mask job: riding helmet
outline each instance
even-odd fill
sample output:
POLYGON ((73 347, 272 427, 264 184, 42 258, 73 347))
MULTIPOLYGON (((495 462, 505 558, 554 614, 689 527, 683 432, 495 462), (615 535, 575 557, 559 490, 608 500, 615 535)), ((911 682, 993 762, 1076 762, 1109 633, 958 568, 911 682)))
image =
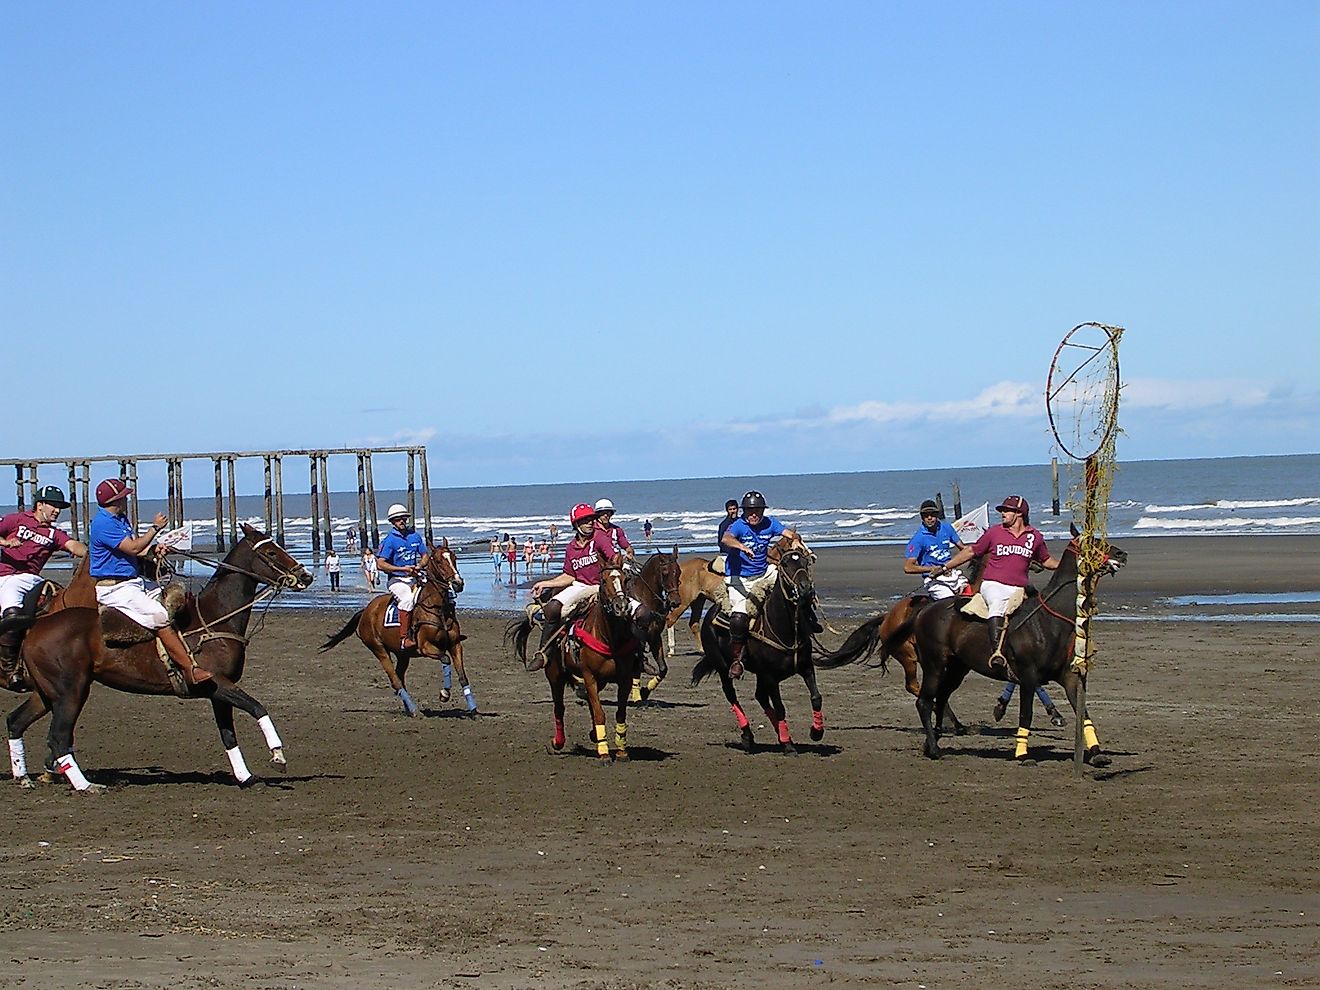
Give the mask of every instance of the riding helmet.
POLYGON ((570 515, 570 520, 573 525, 588 519, 594 519, 596 510, 591 505, 584 503, 579 503, 572 508, 570 515))
POLYGON ((38 490, 33 505, 44 502, 61 509, 69 507, 70 503, 65 499, 64 492, 58 486, 46 486, 38 490))
POLYGON ((396 503, 389 506, 385 517, 392 522, 395 519, 401 517, 407 518, 410 514, 406 506, 400 503, 396 503))
POLYGON ((751 509, 757 509, 764 510, 767 504, 763 494, 755 490, 750 490, 743 495, 741 502, 741 506, 744 511, 751 509))
POLYGON ((614 505, 610 499, 606 498, 601 498, 595 504, 595 513, 612 512, 616 511, 614 505))
POLYGON ((921 505, 919 511, 919 515, 924 515, 928 513, 932 513, 938 516, 941 513, 938 505, 934 500, 926 499, 921 505))

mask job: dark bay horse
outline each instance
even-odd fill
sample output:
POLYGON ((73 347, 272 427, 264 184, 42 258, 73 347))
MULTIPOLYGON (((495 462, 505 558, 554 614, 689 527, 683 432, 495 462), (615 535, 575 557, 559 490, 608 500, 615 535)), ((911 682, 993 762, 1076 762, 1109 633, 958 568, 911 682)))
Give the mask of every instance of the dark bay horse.
MULTIPOLYGON (((73 740, 76 722, 95 681, 117 690, 139 694, 172 695, 177 691, 152 641, 117 647, 105 644, 93 586, 83 564, 65 594, 65 608, 36 618, 23 641, 22 655, 34 693, 7 717, 8 735, 14 777, 20 785, 30 787, 22 736, 28 727, 48 712, 53 713, 48 738, 51 762, 80 791, 105 789, 87 782, 75 760, 73 740)), ((287 765, 282 743, 265 707, 237 686, 244 670, 248 640, 245 635, 254 604, 286 588, 304 589, 312 583, 312 575, 269 536, 244 523, 243 534, 195 599, 190 598, 174 621, 198 664, 213 673, 213 680, 186 687, 188 697, 207 697, 237 782, 244 785, 252 779, 237 742, 232 711, 239 708, 257 720, 278 770, 287 765)))
POLYGON ((638 573, 627 578, 627 592, 649 610, 652 616, 646 628, 637 627, 636 632, 650 650, 656 664, 656 674, 639 683, 634 685, 632 702, 644 701, 656 690, 667 674, 667 654, 663 640, 668 612, 679 598, 680 570, 677 546, 669 553, 658 552, 648 557, 638 573))
MULTIPOLYGON (((743 655, 744 669, 756 676, 755 695, 776 730, 782 753, 795 753, 779 683, 795 674, 801 676, 809 691, 813 713, 811 738, 818 742, 824 735, 822 700, 816 681, 809 613, 814 590, 810 554, 798 541, 786 546, 783 540, 770 549, 770 562, 777 562, 778 576, 760 606, 760 615, 750 632, 743 655)), ((707 612, 701 626, 702 657, 691 672, 694 686, 713 672, 719 674, 725 695, 741 731, 742 745, 747 752, 753 752, 754 739, 748 718, 741 707, 734 685, 728 673, 732 656, 727 625, 716 623, 723 609, 714 607, 707 612)))
MULTIPOLYGON (((556 638, 546 650, 545 675, 551 687, 555 728, 552 747, 560 751, 566 743, 564 693, 575 674, 583 680, 593 721, 592 739, 596 744, 598 757, 602 762, 611 760, 611 750, 605 731, 605 717, 599 694, 601 685, 612 683, 618 687, 613 758, 627 760, 626 719, 632 684, 642 669, 643 645, 634 635, 621 557, 617 555, 602 566, 598 594, 582 617, 573 623, 569 637, 556 638)), ((532 619, 525 617, 510 625, 505 634, 505 641, 513 644, 515 654, 527 664, 526 646, 533 627, 532 619)))
MULTIPOLYGON (((1062 686, 1082 726, 1086 763, 1099 767, 1110 765, 1109 757, 1102 753, 1093 723, 1085 709, 1078 711, 1078 691, 1085 677, 1072 669, 1077 601, 1078 546, 1075 539, 1068 544, 1045 590, 1028 598, 1007 620, 1006 650, 1020 683, 1018 730, 1014 759, 1027 759, 1035 690, 1051 680, 1062 686)), ((964 616, 958 609, 966 599, 956 598, 936 602, 917 612, 911 624, 924 677, 916 704, 926 735, 924 751, 929 758, 939 758, 938 729, 934 716, 942 709, 970 670, 1001 681, 1007 678, 1001 668, 990 667, 991 648, 986 623, 964 616)), ((1127 553, 1109 543, 1104 548, 1103 573, 1113 573, 1126 563, 1127 553)))
POLYGON ((476 715, 477 704, 464 667, 462 642, 467 638, 461 633, 453 597, 465 587, 455 556, 446 539, 429 550, 425 575, 426 579, 417 599, 411 624, 418 644, 415 650, 402 650, 399 626, 385 626, 385 615, 392 599, 388 593, 375 596, 369 604, 352 615, 341 629, 318 648, 318 653, 325 653, 356 632, 360 640, 376 658, 408 715, 417 716, 419 709, 406 686, 406 672, 414 654, 442 661, 443 685, 439 695, 442 702, 450 701, 452 684, 451 667, 457 673, 469 714, 476 715))

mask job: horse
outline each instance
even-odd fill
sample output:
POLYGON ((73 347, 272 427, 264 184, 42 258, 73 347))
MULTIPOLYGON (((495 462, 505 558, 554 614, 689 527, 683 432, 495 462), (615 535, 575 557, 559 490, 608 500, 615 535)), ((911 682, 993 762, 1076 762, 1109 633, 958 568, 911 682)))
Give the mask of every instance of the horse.
POLYGON ((93 585, 83 562, 65 594, 65 608, 33 619, 22 645, 22 657, 34 692, 7 717, 12 773, 20 786, 31 787, 22 735, 37 720, 50 711, 49 765, 59 770, 78 792, 104 791, 104 786, 88 783, 74 757, 73 732, 94 681, 127 693, 207 697, 236 781, 243 786, 254 780, 236 740, 233 715, 235 706, 257 720, 271 754, 271 764, 282 772, 288 767, 283 745, 265 706, 237 686, 244 670, 248 640, 245 635, 253 606, 285 589, 306 589, 313 576, 270 536, 244 523, 242 536, 195 599, 190 596, 174 620, 199 665, 212 673, 214 679, 195 685, 175 681, 160 658, 154 640, 113 647, 105 642, 93 585))
MULTIPOLYGON (((1026 760, 1036 688, 1051 680, 1061 685, 1082 725, 1085 763, 1098 767, 1109 766, 1110 758, 1102 752, 1094 726, 1085 707, 1078 711, 1078 693, 1086 677, 1072 668, 1077 600, 1078 547, 1076 529, 1044 591, 1030 597, 1008 618, 1005 645, 1021 688, 1019 692, 1019 721, 1014 759, 1026 760)), ((924 754, 939 759, 938 725, 931 716, 943 709, 970 669, 997 680, 1007 680, 1007 672, 990 666, 991 647, 985 623, 968 618, 958 609, 965 599, 955 598, 936 602, 916 613, 911 625, 924 678, 916 703, 925 733, 924 754)), ((1107 542, 1103 547, 1102 573, 1114 573, 1128 561, 1126 552, 1107 542)))
MULTIPOLYGON (((598 759, 602 762, 627 759, 626 720, 632 685, 641 670, 643 645, 634 636, 621 556, 617 555, 602 565, 597 595, 583 615, 573 623, 568 636, 556 638, 546 650, 545 675, 551 687, 555 730, 552 745, 556 751, 562 750, 566 741, 564 725, 564 692, 575 674, 583 680, 593 721, 592 739, 596 743, 598 759), (600 685, 613 682, 618 688, 613 755, 605 731, 605 718, 599 695, 600 685)), ((508 626, 504 642, 511 643, 518 658, 527 665, 526 645, 533 627, 531 617, 525 617, 508 626)))
MULTIPOLYGON (((816 681, 809 613, 814 590, 811 574, 811 554, 797 541, 787 544, 783 539, 770 549, 769 559, 778 566, 777 578, 760 605, 760 619, 750 631, 742 659, 746 671, 756 674, 756 696, 777 732, 781 753, 796 754, 780 692, 780 683, 795 673, 802 677, 809 691, 813 715, 811 739, 818 742, 824 735, 822 700, 816 681)), ((732 657, 728 627, 715 624, 724 610, 720 607, 708 610, 701 624, 702 657, 692 670, 692 685, 696 685, 713 672, 719 674, 725 696, 741 731, 741 741, 746 752, 753 752, 755 738, 728 673, 732 657)))
POLYGON ((318 653, 327 652, 354 633, 377 659, 408 716, 415 717, 420 709, 405 686, 406 673, 413 653, 442 661, 443 686, 439 696, 442 703, 451 699, 453 670, 457 672, 468 714, 476 715, 478 707, 464 667, 462 642, 467 638, 461 633, 453 598, 465 587, 455 556, 446 539, 429 551, 425 574, 426 580, 418 596, 413 615, 413 628, 417 643, 415 650, 402 650, 400 629, 397 625, 385 626, 385 616, 393 596, 387 593, 375 596, 369 604, 352 615, 341 629, 318 648, 318 653))
POLYGON ((681 562, 677 600, 668 611, 666 622, 668 648, 671 653, 675 650, 675 637, 673 627, 685 612, 689 612, 688 625, 694 641, 700 647, 700 625, 703 611, 706 601, 723 601, 724 575, 710 571, 711 558, 699 556, 681 562))
POLYGON ((638 601, 650 611, 653 617, 646 628, 638 626, 636 630, 651 652, 657 667, 656 673, 643 684, 634 685, 632 702, 644 701, 656 690, 667 674, 667 652, 664 646, 662 634, 667 627, 667 615, 678 599, 680 592, 680 567, 676 544, 670 553, 657 552, 649 557, 638 572, 627 579, 627 590, 630 596, 638 601))

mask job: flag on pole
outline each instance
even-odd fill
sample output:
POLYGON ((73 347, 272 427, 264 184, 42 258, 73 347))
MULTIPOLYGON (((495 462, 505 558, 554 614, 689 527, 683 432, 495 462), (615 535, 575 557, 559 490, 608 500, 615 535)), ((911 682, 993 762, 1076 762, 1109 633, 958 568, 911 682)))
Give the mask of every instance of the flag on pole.
POLYGON ((988 501, 953 522, 952 526, 960 541, 970 547, 990 526, 988 501))
POLYGON ((171 549, 192 550, 192 533, 191 522, 185 522, 183 526, 176 529, 161 533, 158 538, 157 544, 171 549))

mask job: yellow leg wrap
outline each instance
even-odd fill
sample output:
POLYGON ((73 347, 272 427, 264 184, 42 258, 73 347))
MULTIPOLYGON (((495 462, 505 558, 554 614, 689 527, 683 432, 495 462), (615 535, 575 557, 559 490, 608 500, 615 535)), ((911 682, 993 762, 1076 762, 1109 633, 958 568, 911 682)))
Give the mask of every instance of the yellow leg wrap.
POLYGON ((1030 730, 1024 727, 1017 728, 1017 735, 1015 749, 1015 759, 1021 759, 1026 757, 1028 753, 1028 739, 1030 734, 1030 730))
POLYGON ((653 676, 648 681, 645 687, 648 692, 652 692, 661 684, 661 678, 653 676))
POLYGON ((1099 747, 1098 736, 1096 732, 1092 721, 1088 717, 1083 724, 1083 736, 1085 747, 1088 750, 1099 747))
POLYGON ((626 723, 618 722, 615 729, 615 748, 621 751, 626 749, 626 736, 627 728, 626 723))
POLYGON ((629 697, 630 703, 638 703, 642 701, 640 685, 635 680, 632 685, 629 697))
POLYGON ((604 724, 597 724, 595 727, 595 736, 597 740, 598 755, 607 756, 609 752, 607 738, 604 724))

